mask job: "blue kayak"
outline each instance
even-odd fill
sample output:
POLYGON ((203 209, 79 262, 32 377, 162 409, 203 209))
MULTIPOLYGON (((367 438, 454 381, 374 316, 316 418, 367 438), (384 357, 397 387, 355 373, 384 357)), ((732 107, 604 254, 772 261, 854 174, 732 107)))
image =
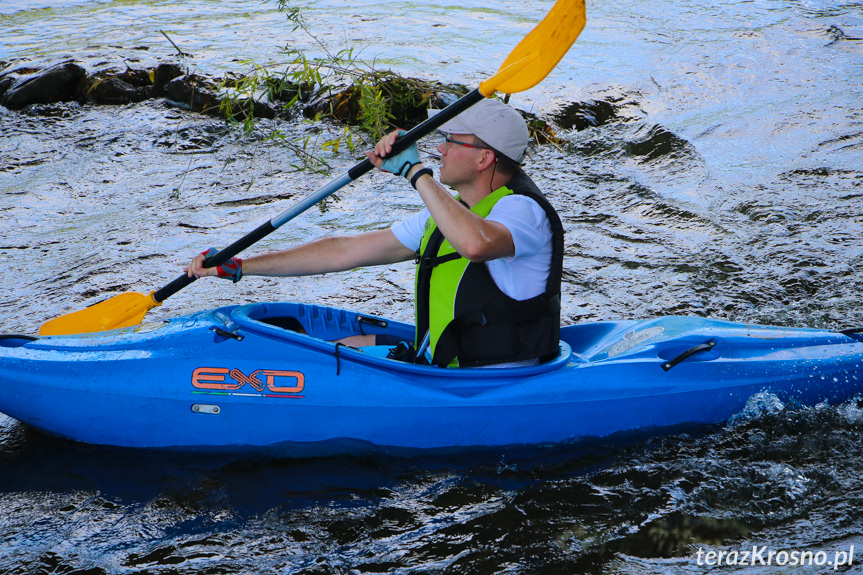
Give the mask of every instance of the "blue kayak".
POLYGON ((848 400, 863 389, 863 334, 763 326, 692 317, 596 322, 562 327, 559 357, 545 364, 526 367, 445 369, 387 359, 387 346, 354 349, 331 341, 352 334, 387 334, 395 339, 413 340, 413 325, 334 308, 296 303, 257 303, 213 309, 161 322, 96 333, 35 338, 16 336, 0 337, 0 412, 48 433, 88 443, 139 448, 234 451, 276 449, 285 453, 307 454, 374 448, 411 450, 556 443, 673 426, 722 422, 741 410, 752 395, 769 391, 785 402, 804 405, 848 400))

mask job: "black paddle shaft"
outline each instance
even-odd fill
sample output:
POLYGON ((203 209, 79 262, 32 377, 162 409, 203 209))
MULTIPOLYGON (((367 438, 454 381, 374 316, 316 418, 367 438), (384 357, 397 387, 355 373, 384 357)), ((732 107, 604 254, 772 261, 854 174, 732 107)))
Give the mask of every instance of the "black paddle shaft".
MULTIPOLYGON (((348 170, 346 174, 321 188, 290 208, 215 254, 205 259, 202 266, 206 268, 220 265, 265 237, 287 222, 350 182, 371 171, 374 166, 367 158, 348 170)), ((393 146, 390 155, 397 154, 483 99, 484 95, 477 88, 399 137, 393 146)), ((167 285, 153 293, 153 299, 159 303, 194 282, 197 278, 183 274, 167 285)))

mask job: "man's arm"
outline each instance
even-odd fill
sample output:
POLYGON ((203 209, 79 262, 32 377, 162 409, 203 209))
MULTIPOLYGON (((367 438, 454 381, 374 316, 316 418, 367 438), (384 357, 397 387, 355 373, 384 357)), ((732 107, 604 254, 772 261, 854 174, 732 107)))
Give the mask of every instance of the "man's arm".
MULTIPOLYGON (((472 212, 454 198, 439 182, 429 175, 423 175, 416 183, 416 187, 441 232, 459 254, 473 262, 482 262, 515 255, 515 248, 511 233, 505 226, 497 222, 488 221, 472 212)), ((398 131, 393 131, 378 142, 373 150, 365 153, 375 167, 381 168, 398 136, 398 131)), ((410 157, 409 163, 413 164, 404 176, 409 180, 420 170, 425 167, 418 160, 414 146, 394 157, 396 165, 402 165, 401 156, 410 157)), ((476 168, 488 168, 493 158, 489 153, 486 166, 477 165, 476 168)))
MULTIPOLYGON (((287 250, 242 259, 242 275, 275 276, 299 276, 342 271, 364 266, 389 264, 412 259, 416 253, 404 246, 395 236, 391 230, 387 229, 350 236, 329 237, 307 243, 287 250)), ((185 271, 191 277, 201 277, 217 275, 217 268, 203 268, 204 255, 200 255, 195 257, 185 271)))
MULTIPOLYGON (((515 248, 511 232, 501 223, 487 220, 472 212, 452 197, 440 183, 431 176, 422 176, 417 182, 417 189, 441 232, 459 254, 473 262, 484 262, 505 257, 515 256, 515 248)), ((421 166, 411 171, 412 176, 421 166)))

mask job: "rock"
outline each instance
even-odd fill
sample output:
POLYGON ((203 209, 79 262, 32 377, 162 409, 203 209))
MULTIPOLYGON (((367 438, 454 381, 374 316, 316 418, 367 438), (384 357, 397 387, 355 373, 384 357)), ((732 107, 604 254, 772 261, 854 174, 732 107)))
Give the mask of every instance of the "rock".
POLYGON ((624 149, 628 155, 643 163, 659 160, 667 161, 694 156, 695 152, 690 143, 662 126, 657 124, 644 123, 638 127, 636 131, 627 137, 624 145, 624 149))
POLYGON ((134 102, 139 102, 148 99, 152 96, 152 85, 140 86, 136 86, 124 80, 119 76, 108 76, 110 77, 94 80, 87 94, 88 99, 99 104, 126 104, 134 102))
POLYGON ((291 102, 296 98, 298 101, 307 102, 313 94, 313 89, 311 86, 294 83, 287 80, 274 82, 270 85, 269 94, 271 99, 286 102, 291 102))
POLYGON ((70 102, 65 102, 45 104, 33 104, 26 107, 21 113, 31 116, 57 118, 65 118, 65 119, 78 117, 82 111, 81 105, 75 100, 70 102))
POLYGON ((0 67, 3 70, 0 74, 0 97, 20 79, 23 77, 31 75, 42 71, 42 68, 27 66, 26 65, 12 69, 8 69, 12 66, 12 62, 0 61, 0 67))
POLYGON ((183 71, 179 65, 171 63, 161 63, 152 71, 153 81, 153 96, 160 96, 164 95, 167 84, 174 79, 183 75, 183 71))
POLYGON ((380 115, 382 106, 386 122, 396 126, 408 126, 415 125, 426 119, 428 108, 440 109, 446 107, 450 98, 461 96, 468 91, 462 86, 441 84, 418 79, 401 77, 390 73, 381 73, 368 81, 375 80, 367 84, 356 84, 349 86, 332 87, 327 92, 304 107, 303 113, 306 118, 328 117, 347 124, 363 123, 363 114, 380 115), (369 110, 363 108, 367 103, 372 104, 369 110))
POLYGON ((124 72, 118 73, 112 70, 101 71, 89 77, 86 83, 88 87, 84 95, 88 101, 99 104, 125 104, 142 101, 153 97, 153 82, 151 78, 155 74, 149 70, 143 69, 135 69, 127 67, 124 72))
POLYGON ((15 82, 16 78, 14 76, 8 75, 0 78, 0 101, 2 101, 2 97, 15 82))
POLYGON ((585 102, 575 102, 568 105, 554 114, 553 119, 559 126, 565 129, 574 128, 579 131, 587 128, 605 125, 616 117, 617 113, 615 106, 611 102, 603 101, 590 100, 585 102))
POLYGON ((145 69, 136 69, 127 67, 126 70, 115 76, 131 86, 140 88, 152 86, 153 82, 152 78, 153 72, 145 69))
POLYGON ((5 91, 0 100, 0 104, 12 109, 20 109, 31 104, 51 103, 74 100, 86 75, 85 69, 73 61, 68 61, 43 71, 21 78, 5 91))
MULTIPOLYGON (((88 79, 90 86, 86 94, 89 100, 98 104, 127 104, 165 95, 166 86, 174 79, 184 75, 179 65, 168 63, 163 63, 152 69, 139 69, 127 68, 123 73, 101 72, 88 79)), ((179 96, 192 98, 191 92, 178 90, 174 97, 179 96)), ((196 82, 205 83, 204 79, 196 76, 196 82)))
POLYGON ((212 83, 206 78, 193 74, 188 74, 173 78, 165 86, 164 95, 170 102, 183 108, 212 115, 218 115, 220 104, 219 98, 215 95, 212 83))
POLYGON ((230 115, 234 120, 241 121, 245 119, 250 115, 255 118, 261 118, 272 119, 276 117, 276 112, 273 108, 262 102, 248 99, 242 99, 226 103, 230 111, 230 115))
POLYGON ((216 88, 209 79, 192 74, 176 77, 166 84, 164 94, 168 101, 185 109, 213 116, 224 116, 223 104, 227 109, 231 117, 240 120, 245 119, 251 113, 254 117, 271 119, 276 117, 275 111, 265 103, 243 99, 222 102, 221 96, 216 94, 216 88))
POLYGON ((303 115, 307 118, 312 119, 319 115, 333 118, 343 123, 356 123, 359 108, 357 91, 353 86, 326 94, 311 102, 303 110, 303 115))

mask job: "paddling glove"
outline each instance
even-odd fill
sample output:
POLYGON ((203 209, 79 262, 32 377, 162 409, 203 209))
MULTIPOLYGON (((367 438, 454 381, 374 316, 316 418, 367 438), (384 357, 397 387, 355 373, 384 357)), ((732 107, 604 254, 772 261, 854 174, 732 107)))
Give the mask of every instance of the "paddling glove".
MULTIPOLYGON (((217 273, 219 278, 231 279, 235 283, 239 281, 242 277, 242 259, 237 257, 233 257, 217 267, 217 273)), ((215 248, 210 248, 201 254, 208 258, 217 254, 219 250, 215 248)))
MULTIPOLYGON (((417 145, 413 143, 405 150, 393 156, 389 156, 384 159, 380 169, 407 178, 409 172, 412 166, 420 162, 417 145)), ((399 137, 407 132, 403 130, 399 130, 399 137)))

